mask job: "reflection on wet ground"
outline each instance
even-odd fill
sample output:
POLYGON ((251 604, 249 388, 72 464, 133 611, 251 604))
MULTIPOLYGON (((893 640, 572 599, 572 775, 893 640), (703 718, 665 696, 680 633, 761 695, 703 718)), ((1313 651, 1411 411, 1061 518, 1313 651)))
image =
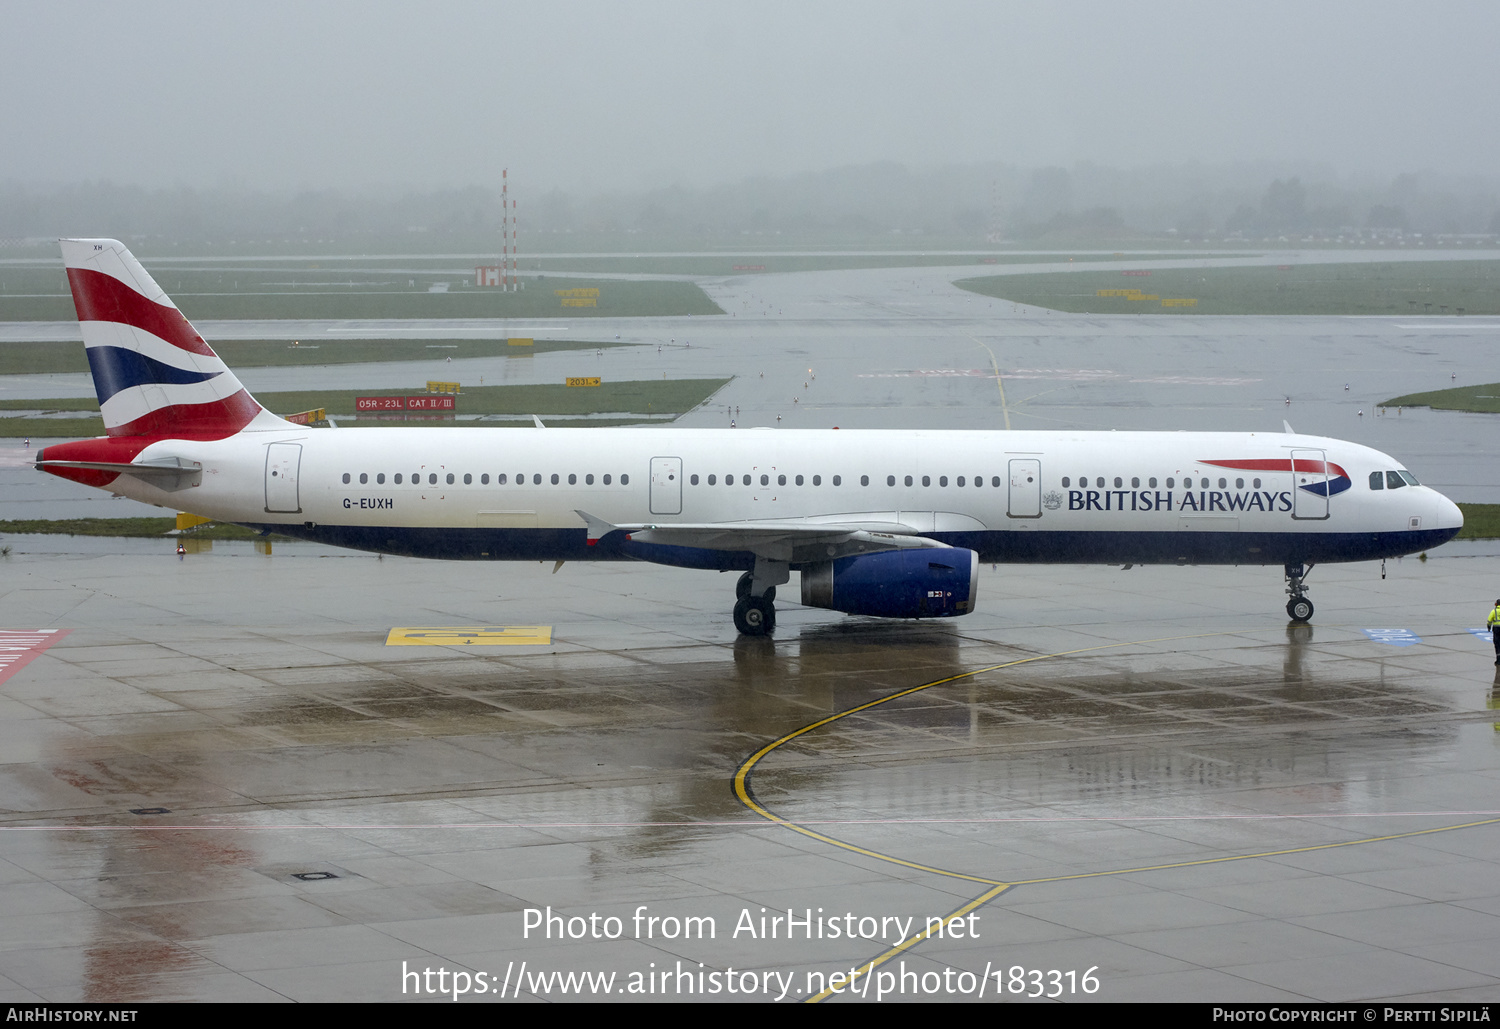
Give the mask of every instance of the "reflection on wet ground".
POLYGON ((5 625, 57 624, 74 632, 0 688, 0 994, 7 999, 399 999, 402 960, 501 974, 510 961, 627 972, 658 963, 824 972, 877 958, 889 940, 749 940, 729 933, 744 907, 912 916, 953 912, 985 888, 913 866, 1014 885, 978 908, 981 939, 927 941, 901 953, 909 968, 982 970, 987 962, 1098 970, 1104 999, 1482 996, 1500 976, 1482 942, 1500 937, 1494 824, 1327 850, 1321 847, 1493 819, 1497 756, 1489 643, 1465 631, 1489 578, 1489 560, 1407 562, 1382 583, 1356 568, 1331 570, 1320 585, 1318 622, 1290 629, 1275 613, 1277 581, 1255 569, 1008 571, 1007 591, 967 618, 941 623, 882 623, 784 605, 774 639, 737 639, 728 623, 729 579, 634 565, 552 575, 548 566, 481 567, 346 557, 298 544, 267 558, 236 544, 198 555, 12 555, 0 605, 5 625), (716 940, 525 940, 521 911, 549 906, 572 914, 654 912, 717 918, 716 940), (384 647, 390 625, 553 624, 553 643, 540 648, 384 647), (731 780, 746 758, 787 733, 929 682, 940 684, 839 718, 771 750, 754 765, 753 795, 768 811, 826 836, 813 839, 761 818, 738 799, 731 780), (1423 639, 1417 647, 1389 647, 1360 631, 1398 619, 1423 639))

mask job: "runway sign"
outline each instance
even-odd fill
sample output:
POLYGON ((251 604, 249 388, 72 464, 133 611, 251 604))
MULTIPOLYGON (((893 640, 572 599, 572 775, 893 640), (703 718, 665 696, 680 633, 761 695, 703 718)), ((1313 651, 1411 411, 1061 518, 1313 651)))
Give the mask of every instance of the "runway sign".
POLYGON ((390 630, 386 642, 386 646, 549 645, 552 641, 552 626, 463 626, 459 627, 397 627, 390 630))
POLYGON ((28 664, 53 644, 69 633, 68 629, 45 628, 41 629, 0 629, 0 684, 5 681, 28 664))

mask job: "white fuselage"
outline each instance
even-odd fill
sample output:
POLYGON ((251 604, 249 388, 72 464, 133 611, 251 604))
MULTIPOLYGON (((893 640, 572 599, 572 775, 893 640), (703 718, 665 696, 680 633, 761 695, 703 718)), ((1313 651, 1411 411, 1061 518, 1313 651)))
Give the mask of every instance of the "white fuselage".
POLYGON ((134 498, 219 519, 362 548, 437 557, 568 558, 622 556, 612 551, 586 553, 582 512, 614 524, 735 523, 799 520, 902 524, 921 534, 977 550, 983 560, 1185 561, 1239 563, 1358 560, 1413 552, 1449 539, 1463 521, 1455 505, 1426 486, 1371 489, 1371 474, 1398 471, 1399 462, 1373 449, 1328 438, 1272 433, 1229 433, 608 429, 364 428, 241 433, 219 441, 159 440, 140 454, 139 461, 173 457, 202 464, 201 486, 169 492, 124 475, 109 487, 134 498), (446 531, 449 543, 427 546, 419 538, 425 530, 446 531))

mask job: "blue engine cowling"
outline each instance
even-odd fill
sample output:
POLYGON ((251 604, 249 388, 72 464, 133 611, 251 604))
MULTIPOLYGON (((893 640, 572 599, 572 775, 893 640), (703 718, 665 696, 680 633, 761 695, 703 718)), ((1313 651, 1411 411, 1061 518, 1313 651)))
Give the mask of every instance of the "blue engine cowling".
POLYGON ((896 618, 952 617, 973 611, 977 587, 978 554, 972 550, 957 548, 936 549, 908 549, 852 556, 804 567, 801 572, 801 604, 851 613, 896 618))

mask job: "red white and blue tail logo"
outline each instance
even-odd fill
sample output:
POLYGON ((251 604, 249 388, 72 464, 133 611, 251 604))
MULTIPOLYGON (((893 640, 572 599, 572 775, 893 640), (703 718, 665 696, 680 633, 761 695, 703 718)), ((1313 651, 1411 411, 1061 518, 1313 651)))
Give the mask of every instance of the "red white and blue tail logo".
POLYGON ((1239 470, 1267 472, 1292 472, 1300 481, 1296 484, 1302 491, 1324 497, 1335 496, 1349 489, 1352 482, 1347 472, 1336 463, 1313 458, 1290 457, 1281 459, 1207 460, 1200 463, 1239 470))
POLYGON ((60 241, 105 427, 109 436, 161 436, 202 439, 221 439, 248 428, 287 428, 289 424, 262 409, 122 243, 106 239, 77 239, 60 241))

